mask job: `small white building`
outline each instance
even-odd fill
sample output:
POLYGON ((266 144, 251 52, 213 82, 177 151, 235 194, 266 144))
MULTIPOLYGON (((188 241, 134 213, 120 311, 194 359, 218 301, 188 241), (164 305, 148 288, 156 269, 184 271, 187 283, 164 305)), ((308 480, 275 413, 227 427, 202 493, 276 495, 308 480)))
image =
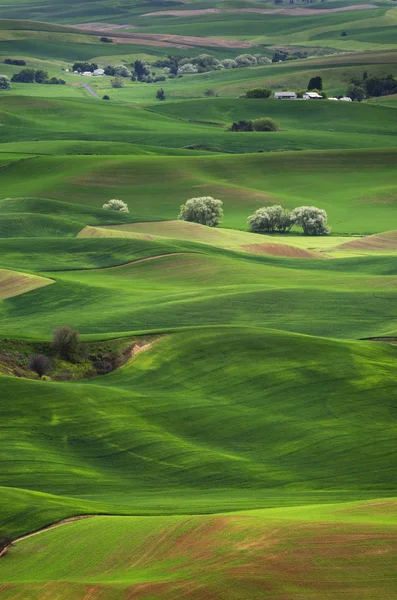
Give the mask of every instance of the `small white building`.
POLYGON ((85 76, 92 76, 92 72, 90 71, 85 71, 87 72, 83 72, 82 75, 85 76))
POLYGON ((94 76, 103 76, 105 72, 104 69, 100 68, 96 69, 95 69, 93 73, 94 76))
POLYGON ((294 92, 284 91, 286 92, 275 92, 274 97, 276 99, 297 99, 297 94, 294 92))
POLYGON ((327 98, 329 99, 327 100, 338 101, 338 98, 334 97, 330 97, 331 98, 327 98))
POLYGON ((303 99, 306 100, 312 100, 323 99, 321 95, 316 92, 307 92, 303 94, 303 99))
POLYGON ((341 96, 340 101, 348 102, 352 102, 352 99, 349 97, 342 97, 341 96))

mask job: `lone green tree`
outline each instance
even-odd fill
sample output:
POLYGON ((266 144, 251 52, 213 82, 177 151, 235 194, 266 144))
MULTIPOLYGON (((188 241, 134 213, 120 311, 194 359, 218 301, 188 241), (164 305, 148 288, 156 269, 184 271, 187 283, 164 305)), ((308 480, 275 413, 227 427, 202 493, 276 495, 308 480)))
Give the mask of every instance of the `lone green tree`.
POLYGON ((128 213, 129 211, 127 203, 119 199, 112 199, 107 202, 107 203, 103 204, 103 209, 108 210, 116 211, 117 212, 128 213))
POLYGON ((313 90, 317 90, 321 91, 323 88, 323 84, 321 76, 313 76, 309 81, 307 90, 308 89, 309 91, 313 90))
POLYGON ((221 200, 208 196, 206 197, 198 197, 189 199, 185 204, 181 205, 178 219, 197 223, 211 227, 215 227, 219 225, 223 216, 223 203, 221 200))
POLYGON ((51 368, 51 362, 50 358, 45 355, 41 354, 36 354, 29 357, 28 365, 29 369, 37 373, 40 378, 49 372, 51 368))

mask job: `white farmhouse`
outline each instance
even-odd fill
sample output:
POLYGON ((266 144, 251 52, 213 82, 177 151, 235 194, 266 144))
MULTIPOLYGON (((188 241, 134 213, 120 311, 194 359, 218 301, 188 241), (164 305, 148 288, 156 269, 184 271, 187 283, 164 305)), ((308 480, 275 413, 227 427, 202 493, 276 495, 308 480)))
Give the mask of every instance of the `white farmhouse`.
POLYGON ((90 71, 85 71, 87 72, 83 72, 82 75, 85 76, 92 76, 92 72, 90 71))
POLYGON ((284 91, 286 92, 275 92, 274 97, 276 99, 297 99, 297 94, 294 92, 284 91))
POLYGON ((352 102, 352 99, 349 97, 342 97, 341 96, 340 101, 351 102, 352 102))
POLYGON ((303 94, 303 99, 307 100, 311 100, 322 99, 322 96, 316 92, 307 92, 303 94))
POLYGON ((105 72, 105 70, 101 68, 97 68, 99 69, 95 69, 93 73, 94 76, 103 76, 105 72))

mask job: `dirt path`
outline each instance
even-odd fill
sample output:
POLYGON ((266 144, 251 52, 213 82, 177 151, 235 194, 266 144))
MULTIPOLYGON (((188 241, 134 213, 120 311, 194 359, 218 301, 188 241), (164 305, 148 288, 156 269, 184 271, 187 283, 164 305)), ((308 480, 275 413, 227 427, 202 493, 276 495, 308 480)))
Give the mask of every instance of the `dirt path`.
POLYGON ((100 99, 100 96, 90 87, 88 83, 83 83, 83 86, 87 91, 90 95, 98 99, 100 99))

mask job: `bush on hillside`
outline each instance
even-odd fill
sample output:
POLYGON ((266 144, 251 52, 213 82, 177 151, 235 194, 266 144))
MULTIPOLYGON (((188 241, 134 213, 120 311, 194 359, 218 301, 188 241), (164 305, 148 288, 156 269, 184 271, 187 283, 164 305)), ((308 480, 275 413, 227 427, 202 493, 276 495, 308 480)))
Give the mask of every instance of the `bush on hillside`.
POLYGON ((260 118, 252 120, 252 123, 254 131, 278 131, 279 127, 277 123, 273 120, 269 118, 260 118))
POLYGON ((198 197, 189 199, 185 204, 181 205, 178 219, 186 221, 193 222, 212 227, 218 226, 223 216, 222 201, 209 196, 205 197, 198 197))
POLYGON ((9 78, 7 76, 1 75, 0 76, 0 90, 6 90, 10 88, 11 87, 9 78))
POLYGON ((245 93, 246 98, 269 98, 271 95, 271 90, 267 88, 253 88, 248 90, 247 89, 246 94, 245 93))
POLYGON ((51 359, 43 354, 36 354, 38 355, 33 355, 29 357, 28 364, 28 368, 32 371, 36 372, 39 377, 41 378, 49 372, 51 368, 51 359))
POLYGON ((110 97, 107 95, 105 95, 101 98, 104 100, 110 100, 110 97))
POLYGON ((254 214, 248 217, 248 224, 251 231, 259 233, 270 233, 279 232, 283 233, 290 230, 293 224, 293 222, 290 211, 279 205, 273 205, 275 206, 264 207, 256 210, 254 214))
POLYGON ((210 88, 204 91, 204 95, 208 97, 213 97, 217 96, 216 91, 214 89, 210 88))
POLYGON ((119 199, 112 199, 103 205, 103 209, 125 213, 129 213, 128 205, 123 201, 119 199))
POLYGON ((303 206, 295 208, 290 215, 294 224, 302 227, 305 235, 328 235, 330 231, 327 225, 327 215, 326 211, 313 206, 303 206))
POLYGON ((79 332, 70 327, 65 325, 57 328, 53 331, 52 346, 55 351, 59 356, 61 358, 72 363, 76 362, 78 360, 80 352, 80 347, 79 332))
POLYGON ((102 36, 100 39, 101 42, 108 43, 113 43, 113 39, 110 38, 105 36, 102 36))

